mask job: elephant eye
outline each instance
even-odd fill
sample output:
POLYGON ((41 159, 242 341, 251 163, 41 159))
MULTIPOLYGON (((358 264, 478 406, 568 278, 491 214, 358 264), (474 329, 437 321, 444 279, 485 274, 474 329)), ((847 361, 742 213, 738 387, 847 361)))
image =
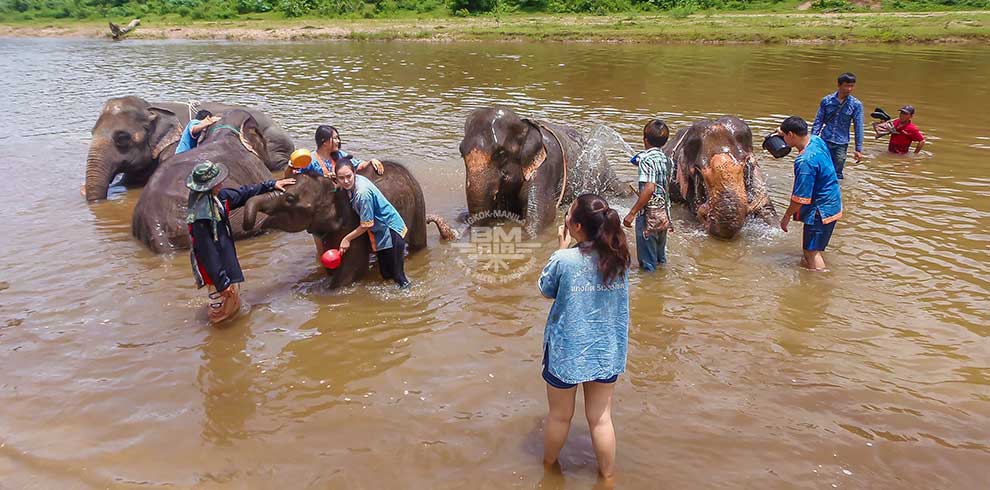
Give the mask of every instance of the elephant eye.
POLYGON ((124 131, 116 131, 113 135, 113 140, 115 145, 119 147, 124 147, 128 146, 131 142, 131 135, 124 131))
POLYGON ((298 200, 297 196, 296 196, 292 194, 287 194, 286 197, 286 201, 292 204, 296 203, 298 200))

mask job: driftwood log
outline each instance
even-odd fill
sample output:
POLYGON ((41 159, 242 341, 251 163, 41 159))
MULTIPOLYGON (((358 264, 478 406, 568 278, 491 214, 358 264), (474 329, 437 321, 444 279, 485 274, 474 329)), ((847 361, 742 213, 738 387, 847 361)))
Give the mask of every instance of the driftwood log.
POLYGON ((133 19, 130 23, 123 27, 120 26, 111 22, 109 23, 109 27, 112 38, 116 41, 121 39, 130 32, 136 28, 140 25, 140 19, 133 19))

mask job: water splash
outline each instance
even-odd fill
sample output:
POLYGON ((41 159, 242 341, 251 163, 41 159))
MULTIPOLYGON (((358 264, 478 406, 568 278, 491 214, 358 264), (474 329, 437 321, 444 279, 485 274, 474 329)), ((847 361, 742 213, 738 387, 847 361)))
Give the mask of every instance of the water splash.
POLYGON ((628 160, 636 152, 622 137, 617 131, 605 125, 599 125, 594 128, 589 135, 574 166, 575 171, 569 176, 568 180, 573 194, 570 198, 576 198, 578 194, 590 192, 603 194, 616 184, 615 174, 608 167, 610 161, 628 160))

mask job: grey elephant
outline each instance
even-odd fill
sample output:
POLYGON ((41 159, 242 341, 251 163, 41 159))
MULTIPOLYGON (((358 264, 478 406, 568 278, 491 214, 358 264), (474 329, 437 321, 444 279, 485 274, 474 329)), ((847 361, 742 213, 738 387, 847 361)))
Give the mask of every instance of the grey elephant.
MULTIPOLYGON (((196 148, 175 156, 151 176, 140 197, 132 215, 132 234, 154 252, 159 253, 190 247, 190 240, 186 218, 186 208, 189 191, 185 186, 185 180, 195 166, 206 160, 226 165, 230 172, 223 187, 235 187, 262 182, 272 178, 272 174, 267 165, 269 153, 257 122, 251 114, 244 110, 235 109, 221 114, 220 122, 205 130, 200 143, 196 148)), ((246 231, 242 224, 243 208, 231 211, 229 216, 232 235, 235 240, 254 234, 268 227, 263 219, 254 230, 246 231)))
MULTIPOLYGON (((88 201, 106 199, 109 186, 116 175, 123 173, 123 184, 130 187, 141 186, 146 184, 160 164, 175 156, 175 150, 183 129, 190 119, 190 108, 184 103, 152 103, 134 95, 107 100, 92 131, 92 138, 87 158, 84 194, 88 201)), ((270 169, 277 170, 285 166, 295 146, 288 134, 269 117, 260 111, 240 106, 215 103, 199 104, 198 109, 206 109, 216 114, 235 109, 247 110, 254 118, 266 145, 268 154, 266 161, 270 169)))
POLYGON ((576 130, 568 126, 536 121, 520 117, 509 109, 502 107, 476 109, 467 117, 463 137, 459 148, 466 167, 466 196, 468 211, 473 218, 495 215, 505 217, 506 213, 523 221, 524 229, 531 237, 555 221, 558 207, 569 202, 582 193, 629 192, 621 186, 612 168, 602 155, 601 162, 579 162, 579 157, 588 141, 576 130))
POLYGON ((749 216, 757 216, 772 226, 776 223, 777 213, 769 197, 766 182, 753 151, 752 132, 748 125, 738 117, 727 116, 714 120, 699 121, 687 128, 682 129, 669 141, 664 150, 674 163, 674 170, 669 189, 671 201, 686 203, 710 235, 729 240, 738 235, 749 216))

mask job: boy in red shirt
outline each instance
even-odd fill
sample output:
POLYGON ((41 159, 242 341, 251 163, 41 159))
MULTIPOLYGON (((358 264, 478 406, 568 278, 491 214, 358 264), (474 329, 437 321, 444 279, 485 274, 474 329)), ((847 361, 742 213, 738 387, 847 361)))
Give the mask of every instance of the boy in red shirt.
POLYGON ((889 152, 899 154, 905 154, 909 152, 912 142, 918 142, 914 152, 915 154, 919 154, 925 143, 925 139, 923 135, 913 123, 912 119, 915 112, 914 106, 906 105, 899 110, 899 118, 895 121, 893 126, 894 132, 891 134, 888 149, 889 152))

